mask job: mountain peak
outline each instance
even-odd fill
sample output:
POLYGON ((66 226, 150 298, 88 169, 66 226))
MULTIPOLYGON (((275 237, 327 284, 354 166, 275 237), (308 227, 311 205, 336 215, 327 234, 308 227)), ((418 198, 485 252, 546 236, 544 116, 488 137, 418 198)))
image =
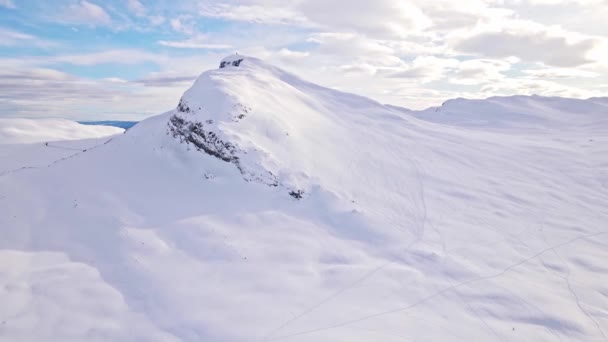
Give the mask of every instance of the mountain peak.
POLYGON ((240 55, 237 53, 230 55, 222 59, 220 63, 220 69, 228 67, 239 67, 241 62, 246 58, 246 56, 240 55))
MULTIPOLYGON (((391 110, 375 101, 362 97, 318 86, 254 57, 234 54, 221 59, 219 68, 204 72, 184 94, 175 110, 171 112, 167 125, 168 134, 189 147, 235 165, 245 180, 258 182, 274 187, 283 187, 290 192, 300 196, 320 184, 311 182, 312 176, 319 168, 317 160, 309 158, 310 151, 324 151, 345 157, 335 140, 335 136, 352 136, 354 132, 368 129, 357 124, 347 132, 350 121, 367 118, 372 119, 376 115, 390 115, 391 110)), ((330 169, 333 178, 341 177, 330 169)), ((324 164, 328 169, 332 164, 324 164)))

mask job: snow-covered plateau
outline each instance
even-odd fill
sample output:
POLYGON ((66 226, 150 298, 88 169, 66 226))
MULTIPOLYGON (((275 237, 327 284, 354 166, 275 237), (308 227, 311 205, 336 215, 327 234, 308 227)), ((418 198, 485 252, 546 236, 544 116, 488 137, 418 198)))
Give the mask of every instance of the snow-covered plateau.
POLYGON ((252 57, 230 56, 218 69, 204 72, 181 98, 176 109, 141 122, 127 131, 99 126, 76 127, 76 123, 0 121, 0 341, 350 341, 575 341, 608 342, 608 98, 576 99, 513 96, 476 100, 456 99, 423 111, 412 111, 318 86, 252 57))

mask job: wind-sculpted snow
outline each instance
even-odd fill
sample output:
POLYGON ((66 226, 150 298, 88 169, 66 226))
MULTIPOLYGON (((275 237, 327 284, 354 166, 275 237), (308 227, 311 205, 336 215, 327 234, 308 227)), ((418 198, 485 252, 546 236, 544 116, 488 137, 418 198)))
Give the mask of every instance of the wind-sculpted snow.
POLYGON ((608 130, 604 99, 579 100, 535 97, 519 97, 448 101, 443 107, 417 112, 382 105, 369 99, 316 86, 254 58, 232 55, 223 68, 204 72, 180 100, 176 109, 143 121, 110 141, 54 142, 60 149, 38 144, 0 147, 0 173, 0 341, 530 341, 608 341, 608 130))

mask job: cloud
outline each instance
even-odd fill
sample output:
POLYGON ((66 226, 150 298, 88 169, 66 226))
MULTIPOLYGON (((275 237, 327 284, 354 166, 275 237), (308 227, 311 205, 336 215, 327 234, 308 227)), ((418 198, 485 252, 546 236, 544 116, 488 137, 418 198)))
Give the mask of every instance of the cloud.
POLYGON ((104 26, 110 25, 112 22, 110 15, 101 7, 95 4, 85 0, 81 0, 80 2, 71 5, 66 8, 63 14, 60 18, 61 23, 62 22, 73 24, 78 24, 95 26, 99 25, 104 26))
POLYGON ((18 46, 23 45, 30 46, 43 47, 47 47, 56 46, 56 44, 52 42, 44 40, 32 35, 16 31, 10 29, 0 28, 0 46, 18 46))
POLYGON ((303 24, 307 22, 303 17, 290 8, 275 6, 251 5, 209 4, 201 4, 199 10, 199 15, 204 17, 219 18, 236 21, 241 21, 265 24, 303 24))
POLYGON ((465 38, 455 44, 455 49, 460 51, 493 58, 503 58, 514 56, 529 62, 542 62, 548 65, 563 67, 574 67, 593 62, 587 55, 600 43, 597 39, 589 38, 578 39, 575 41, 567 39, 564 35, 559 36, 543 30, 528 30, 516 29, 510 30, 506 29, 499 32, 481 32, 465 38))
POLYGON ((436 10, 431 11, 426 13, 433 19, 433 30, 451 30, 461 28, 471 28, 475 26, 479 20, 479 16, 475 14, 471 13, 455 13, 454 11, 436 10))
POLYGON ((600 74, 596 72, 589 71, 577 69, 567 68, 543 68, 541 69, 535 69, 523 70, 523 73, 537 78, 550 78, 554 79, 575 78, 595 78, 600 76, 600 74))
POLYGON ((455 59, 449 59, 439 58, 432 56, 421 56, 416 58, 409 64, 408 64, 396 71, 392 71, 386 74, 387 77, 403 79, 412 79, 418 82, 426 83, 442 79, 448 71, 455 68, 459 65, 459 61, 455 59))
POLYGON ((11 9, 15 9, 16 7, 13 1, 11 0, 0 0, 0 7, 3 7, 11 9))
POLYGON ((282 58, 289 60, 305 58, 309 56, 311 54, 308 52, 298 51, 294 51, 286 48, 282 48, 282 49, 278 51, 277 55, 282 58))
POLYGON ((547 80, 540 79, 520 78, 506 78, 501 81, 485 85, 479 91, 486 96, 499 95, 532 95, 555 96, 579 98, 587 98, 601 95, 601 92, 593 90, 587 90, 574 87, 547 80))
POLYGON ((68 74, 53 69, 43 68, 34 68, 36 69, 24 70, 6 70, 0 73, 0 77, 4 80, 12 80, 35 81, 63 81, 70 80, 72 77, 68 74))
POLYGON ((354 33, 347 33, 325 32, 323 33, 317 33, 310 36, 307 41, 318 45, 317 50, 322 53, 329 54, 352 56, 367 56, 371 57, 376 56, 381 56, 392 55, 394 50, 378 41, 372 40, 354 33))
POLYGON ((335 0, 331 1, 319 0, 302 1, 298 8, 308 20, 324 27, 338 31, 355 32, 361 35, 384 39, 389 38, 402 38, 406 37, 414 32, 422 30, 431 26, 432 22, 417 6, 405 1, 381 0, 374 1, 362 0, 335 0))
POLYGON ((0 69, 0 112, 5 117, 67 117, 83 119, 97 119, 138 118, 159 113, 172 107, 183 91, 183 84, 177 88, 166 87, 162 88, 146 87, 142 84, 131 82, 119 82, 115 79, 105 80, 91 80, 77 77, 49 69, 36 69, 29 71, 25 70, 19 71, 0 69))
POLYGON ((161 113, 174 107, 183 93, 200 72, 217 67, 219 61, 224 55, 211 52, 201 55, 174 57, 132 49, 116 49, 102 52, 41 57, 0 58, 0 117, 57 117, 98 120, 129 119, 139 119, 161 113), (114 70, 118 73, 102 79, 90 79, 72 75, 53 69, 53 64, 64 63, 86 66, 107 63, 129 65, 148 62, 154 63, 160 71, 135 80, 120 78, 120 68, 114 70))
POLYGON ((162 16, 158 15, 154 15, 148 17, 149 22, 154 26, 158 26, 163 24, 167 20, 162 16))
POLYGON ((146 9, 144 5, 138 0, 127 0, 127 6, 128 10, 137 16, 144 16, 146 13, 146 9))
POLYGON ((161 63, 167 61, 169 57, 141 50, 129 49, 117 49, 100 52, 68 55, 62 55, 44 58, 37 58, 32 61, 39 64, 48 64, 67 63, 75 65, 79 65, 88 66, 102 64, 111 64, 132 65, 147 62, 161 63))
POLYGON ((34 69, 17 71, 5 70, 0 71, 0 110, 4 110, 7 106, 11 108, 10 114, 16 116, 20 114, 26 114, 49 115, 66 107, 69 102, 86 99, 91 100, 109 95, 111 88, 104 88, 55 70, 49 69, 34 69))
POLYGON ((36 39, 34 36, 27 34, 7 29, 0 28, 0 46, 11 46, 16 45, 23 42, 30 42, 36 39))
POLYGON ((215 44, 206 42, 203 40, 194 38, 196 39, 191 39, 180 41, 166 41, 164 40, 158 41, 158 44, 164 46, 175 48, 190 49, 202 49, 219 50, 223 50, 232 49, 232 45, 222 44, 215 44))
POLYGON ((506 5, 520 5, 520 4, 536 6, 543 6, 560 5, 565 3, 568 4, 574 4, 586 6, 587 5, 591 5, 605 3, 605 0, 500 0, 500 3, 506 5))
POLYGON ((190 84, 196 79, 196 75, 176 75, 160 73, 152 74, 144 78, 134 81, 148 87, 169 87, 180 86, 185 88, 190 84))
POLYGON ((345 73, 346 74, 352 74, 373 75, 377 73, 377 67, 368 63, 356 63, 352 64, 349 64, 340 66, 339 69, 340 71, 345 73))
POLYGON ((483 84, 491 82, 495 82, 503 79, 506 77, 503 73, 511 68, 511 64, 505 61, 480 59, 473 60, 467 60, 459 63, 457 68, 450 78, 450 82, 455 84, 472 85, 483 84))
POLYGON ((175 32, 181 33, 189 35, 193 35, 196 32, 195 27, 195 21, 193 17, 189 15, 183 15, 176 18, 170 19, 170 25, 175 32))

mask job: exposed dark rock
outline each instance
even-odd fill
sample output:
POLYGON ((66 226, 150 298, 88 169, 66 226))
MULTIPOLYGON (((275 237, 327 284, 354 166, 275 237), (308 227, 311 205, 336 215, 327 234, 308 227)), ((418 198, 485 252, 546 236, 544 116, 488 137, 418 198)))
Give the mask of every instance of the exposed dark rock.
POLYGON ((235 108, 236 112, 232 117, 232 121, 237 122, 238 122, 246 117, 252 110, 251 108, 243 105, 239 103, 239 104, 234 105, 234 110, 235 108))
POLYGON ((253 181, 265 184, 274 187, 279 186, 279 183, 275 175, 268 171, 264 174, 259 174, 248 170, 242 165, 238 154, 246 154, 246 152, 239 149, 231 143, 220 139, 214 131, 206 130, 202 122, 187 120, 176 114, 169 118, 167 133, 181 142, 189 145, 193 145, 198 151, 202 151, 223 161, 233 163, 244 177, 245 181, 253 181))
POLYGON ((304 194, 304 191, 300 190, 293 190, 289 192, 290 193, 288 194, 296 199, 302 199, 304 194))
POLYGON ((180 142, 194 145, 198 151, 203 151, 208 154, 216 157, 227 162, 238 163, 239 158, 236 156, 237 148, 229 142, 225 142, 218 138, 215 132, 205 130, 202 122, 197 122, 189 121, 177 115, 173 115, 169 120, 168 127, 168 133, 180 140, 180 142))
POLYGON ((180 100, 177 108, 179 112, 186 113, 190 113, 191 111, 191 110, 188 105, 186 101, 183 98, 181 99, 180 100))

